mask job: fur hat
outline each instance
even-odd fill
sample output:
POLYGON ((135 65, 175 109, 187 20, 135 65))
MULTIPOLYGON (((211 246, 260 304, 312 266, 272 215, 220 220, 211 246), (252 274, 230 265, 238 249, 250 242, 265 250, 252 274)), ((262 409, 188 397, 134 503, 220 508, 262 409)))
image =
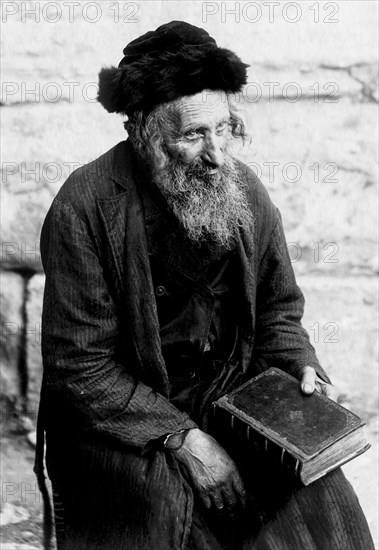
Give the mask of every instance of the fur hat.
POLYGON ((154 31, 150 31, 128 44, 123 51, 124 56, 118 67, 102 68, 99 74, 99 83, 98 100, 108 112, 115 112, 129 115, 137 110, 141 110, 146 114, 150 112, 158 105, 188 95, 194 95, 205 89, 216 90, 232 93, 238 92, 246 82, 246 65, 231 50, 219 48, 214 40, 205 30, 181 21, 173 21, 159 27, 154 31))

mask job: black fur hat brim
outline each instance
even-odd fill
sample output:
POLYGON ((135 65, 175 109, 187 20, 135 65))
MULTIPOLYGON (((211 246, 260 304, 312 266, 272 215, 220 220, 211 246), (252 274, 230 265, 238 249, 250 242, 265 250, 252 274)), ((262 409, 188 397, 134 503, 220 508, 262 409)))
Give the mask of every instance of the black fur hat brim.
POLYGON ((147 114, 160 104, 172 101, 183 96, 194 95, 206 89, 228 93, 235 93, 241 90, 247 79, 246 70, 248 66, 244 63, 232 51, 215 46, 203 47, 186 45, 178 48, 178 51, 163 51, 145 54, 133 59, 127 64, 116 67, 103 68, 99 74, 99 83, 98 100, 107 111, 129 115, 137 110, 141 110, 147 114))

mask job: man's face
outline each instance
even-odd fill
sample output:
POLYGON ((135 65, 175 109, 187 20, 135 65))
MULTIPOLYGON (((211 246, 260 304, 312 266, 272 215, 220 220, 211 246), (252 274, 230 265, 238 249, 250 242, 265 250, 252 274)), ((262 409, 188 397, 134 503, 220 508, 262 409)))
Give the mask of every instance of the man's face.
POLYGON ((198 162, 206 168, 209 174, 217 173, 224 160, 227 143, 230 138, 230 114, 227 99, 225 93, 206 90, 198 94, 181 98, 175 105, 176 123, 174 128, 165 135, 165 146, 172 157, 186 165, 198 162))
POLYGON ((165 151, 166 161, 162 167, 156 162, 152 173, 156 184, 165 198, 169 207, 173 212, 192 241, 198 244, 206 242, 213 243, 229 248, 240 229, 252 230, 253 218, 242 188, 236 163, 230 153, 231 129, 231 117, 226 96, 221 92, 205 91, 199 94, 182 98, 173 103, 171 113, 161 127, 162 140, 165 151))

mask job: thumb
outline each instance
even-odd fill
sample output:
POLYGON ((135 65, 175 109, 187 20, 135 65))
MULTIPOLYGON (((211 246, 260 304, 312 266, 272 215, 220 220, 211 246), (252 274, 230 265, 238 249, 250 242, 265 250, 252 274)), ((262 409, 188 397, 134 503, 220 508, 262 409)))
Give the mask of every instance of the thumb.
POLYGON ((308 395, 312 394, 315 390, 316 378, 316 374, 315 369, 309 366, 305 366, 301 371, 301 389, 303 393, 308 395))

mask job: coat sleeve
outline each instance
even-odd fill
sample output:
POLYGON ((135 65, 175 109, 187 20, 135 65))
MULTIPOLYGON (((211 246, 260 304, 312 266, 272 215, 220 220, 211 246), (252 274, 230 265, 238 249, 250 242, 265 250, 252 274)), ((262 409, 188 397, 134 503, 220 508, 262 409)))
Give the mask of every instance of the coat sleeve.
POLYGON ((49 411, 55 411, 55 415, 66 416, 80 433, 84 431, 111 438, 141 453, 149 442, 165 434, 197 426, 188 416, 177 409, 163 396, 131 375, 128 365, 128 358, 120 357, 120 338, 124 338, 117 309, 106 282, 99 255, 85 223, 69 205, 55 199, 45 221, 41 237, 41 253, 46 275, 42 325, 42 348, 44 367, 43 393, 50 396, 49 411))
POLYGON ((314 348, 310 343, 308 334, 301 324, 304 306, 304 297, 296 282, 285 239, 280 213, 276 209, 275 224, 269 239, 268 245, 260 264, 258 275, 255 354, 265 366, 275 366, 292 374, 297 377, 301 368, 308 365, 313 367, 322 379, 329 382, 329 379, 317 360, 314 348))

